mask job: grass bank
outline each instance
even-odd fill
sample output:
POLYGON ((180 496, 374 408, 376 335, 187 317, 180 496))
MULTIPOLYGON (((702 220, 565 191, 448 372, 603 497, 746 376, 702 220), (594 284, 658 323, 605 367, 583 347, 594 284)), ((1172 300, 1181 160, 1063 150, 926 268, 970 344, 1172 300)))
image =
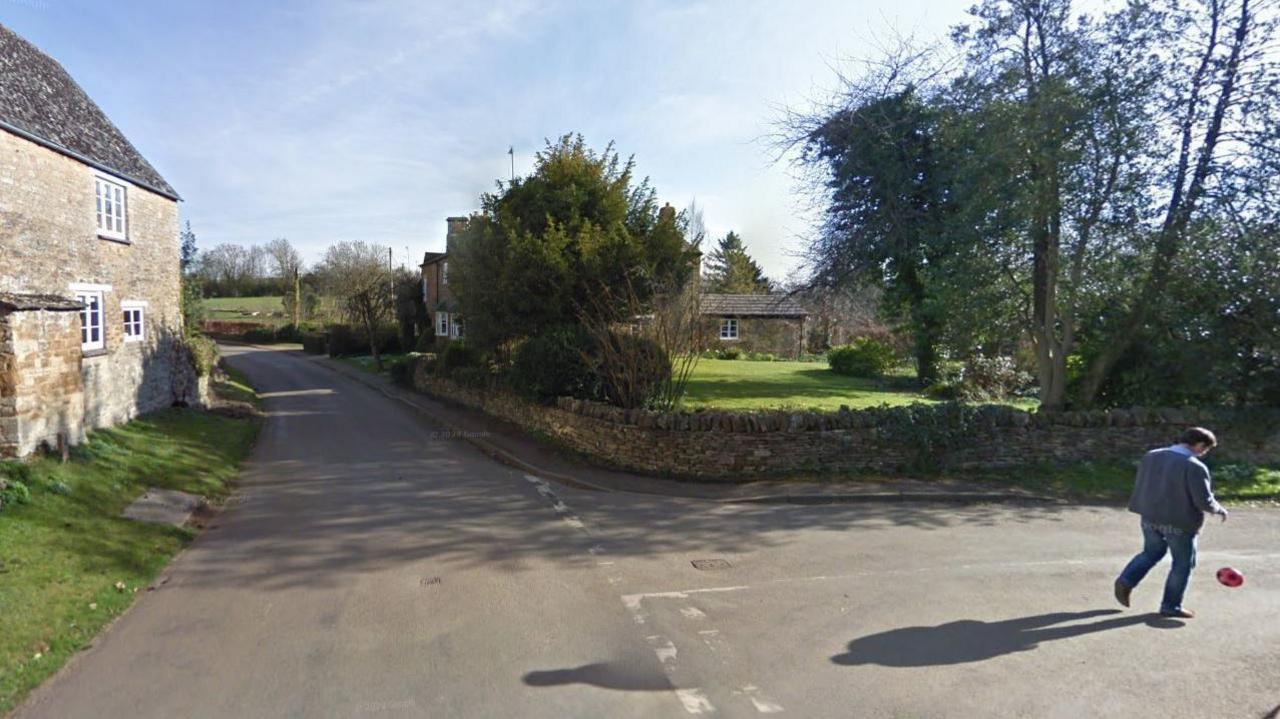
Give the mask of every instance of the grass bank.
POLYGON ((195 536, 185 528, 149 525, 120 518, 120 513, 148 487, 163 487, 202 495, 217 503, 229 494, 261 424, 257 419, 236 419, 196 410, 170 409, 153 414, 116 428, 94 431, 65 465, 54 459, 0 464, 0 475, 23 481, 30 490, 29 502, 5 507, 0 513, 0 716, 9 711, 31 690, 92 641, 105 624, 124 612, 175 554, 195 536))

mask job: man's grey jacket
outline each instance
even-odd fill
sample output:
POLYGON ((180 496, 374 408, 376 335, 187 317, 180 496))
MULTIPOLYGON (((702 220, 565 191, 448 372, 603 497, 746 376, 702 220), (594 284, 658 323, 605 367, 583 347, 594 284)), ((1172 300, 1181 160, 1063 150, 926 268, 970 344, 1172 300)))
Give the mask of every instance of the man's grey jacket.
POLYGON ((1173 526, 1192 531, 1198 530, 1204 524, 1204 513, 1219 513, 1223 510, 1212 494, 1210 471, 1186 446, 1176 445, 1148 452, 1141 461, 1133 493, 1129 503, 1129 510, 1141 515, 1144 520, 1152 524, 1173 526))

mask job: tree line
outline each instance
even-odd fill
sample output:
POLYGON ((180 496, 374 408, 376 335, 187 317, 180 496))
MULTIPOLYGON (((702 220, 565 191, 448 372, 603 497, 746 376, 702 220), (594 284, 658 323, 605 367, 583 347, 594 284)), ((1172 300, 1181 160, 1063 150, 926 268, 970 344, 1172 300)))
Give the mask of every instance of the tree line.
POLYGON ((947 47, 920 49, 905 42, 847 76, 832 103, 786 114, 779 140, 807 175, 825 213, 805 259, 809 286, 830 288, 868 282, 883 289, 882 308, 911 336, 918 375, 926 383, 937 379, 947 359, 1025 354, 1037 377, 1044 407, 1280 401, 1280 227, 1275 200, 1280 168, 1280 84, 1275 47, 1276 8, 1249 0, 1133 0, 1090 14, 1068 0, 982 0, 952 33, 947 47))

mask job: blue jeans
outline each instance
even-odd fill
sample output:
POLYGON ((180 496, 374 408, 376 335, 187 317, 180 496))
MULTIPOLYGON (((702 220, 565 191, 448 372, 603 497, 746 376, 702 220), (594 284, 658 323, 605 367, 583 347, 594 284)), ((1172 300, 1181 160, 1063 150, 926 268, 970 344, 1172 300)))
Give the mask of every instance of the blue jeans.
POLYGON ((1143 551, 1135 556, 1120 574, 1119 580, 1130 588, 1136 587, 1153 567, 1162 560, 1167 550, 1172 556, 1172 565, 1166 581, 1161 607, 1162 612, 1180 611, 1192 570, 1196 565, 1197 543, 1197 531, 1163 526, 1154 526, 1144 521, 1142 527, 1144 542, 1143 551))

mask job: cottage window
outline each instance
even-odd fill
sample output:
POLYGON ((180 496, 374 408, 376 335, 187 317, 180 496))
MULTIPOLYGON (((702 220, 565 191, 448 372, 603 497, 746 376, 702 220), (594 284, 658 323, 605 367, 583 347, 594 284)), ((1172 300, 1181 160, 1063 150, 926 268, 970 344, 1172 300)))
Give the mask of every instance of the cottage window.
POLYGON ((437 325, 436 336, 449 336, 449 313, 445 312, 437 312, 437 325))
POLYGON ((424 276, 422 279, 422 296, 425 303, 429 300, 429 286, 427 277, 424 276))
POLYGON ((124 342, 138 342, 144 340, 144 306, 139 303, 122 303, 124 326, 124 342))
POLYGON ((727 318, 721 320, 720 331, 720 339, 725 340, 735 340, 739 338, 738 329, 738 320, 734 318, 727 318))
POLYGON ((103 320, 103 293, 99 291, 76 291, 75 298, 86 306, 80 310, 82 337, 82 350, 87 351, 104 349, 105 343, 103 320))
POLYGON ((126 236, 126 188, 121 185, 99 177, 96 180, 96 211, 97 227, 99 235, 106 238, 124 240, 126 236))
POLYGON ((451 328, 453 337, 458 338, 463 338, 465 335, 465 324, 463 320, 459 319, 453 319, 451 328))
POLYGON ((448 280, 448 261, 441 262, 442 283, 447 284, 448 280))

